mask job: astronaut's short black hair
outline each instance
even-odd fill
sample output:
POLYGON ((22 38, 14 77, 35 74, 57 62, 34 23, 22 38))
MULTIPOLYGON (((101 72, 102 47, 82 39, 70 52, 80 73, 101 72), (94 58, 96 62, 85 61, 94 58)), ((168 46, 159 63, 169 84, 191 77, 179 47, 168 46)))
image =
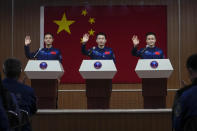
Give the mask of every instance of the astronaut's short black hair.
POLYGON ((146 37, 150 35, 154 35, 156 39, 156 34, 153 32, 147 32, 146 35, 146 37))
POLYGON ((96 34, 96 40, 99 34, 100 35, 101 35, 105 37, 106 40, 106 34, 102 32, 100 32, 96 34))
POLYGON ((44 35, 44 37, 47 35, 51 35, 53 39, 54 37, 54 35, 52 33, 48 32, 47 31, 44 35))

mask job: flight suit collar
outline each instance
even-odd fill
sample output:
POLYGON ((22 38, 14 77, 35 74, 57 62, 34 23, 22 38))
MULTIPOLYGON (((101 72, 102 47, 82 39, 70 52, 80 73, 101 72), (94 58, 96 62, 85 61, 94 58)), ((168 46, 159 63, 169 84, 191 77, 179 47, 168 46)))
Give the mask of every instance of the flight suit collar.
POLYGON ((154 48, 148 47, 146 48, 148 49, 152 49, 152 50, 156 49, 156 46, 152 47, 154 48))
POLYGON ((51 48, 46 48, 45 46, 44 50, 46 51, 50 51, 53 50, 53 45, 51 48))
POLYGON ((105 50, 106 47, 102 48, 102 49, 97 46, 97 50, 105 50))

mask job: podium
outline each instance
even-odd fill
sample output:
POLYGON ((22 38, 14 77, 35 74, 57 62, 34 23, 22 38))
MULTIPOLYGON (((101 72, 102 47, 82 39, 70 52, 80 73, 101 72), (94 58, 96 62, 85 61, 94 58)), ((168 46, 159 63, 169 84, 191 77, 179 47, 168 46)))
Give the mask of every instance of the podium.
POLYGON ((31 79, 31 87, 34 88, 36 96, 37 96, 37 105, 39 109, 56 109, 57 107, 57 95, 58 83, 58 79, 64 74, 64 70, 61 64, 58 60, 29 60, 26 66, 24 71, 28 78, 31 79))
POLYGON ((144 108, 146 109, 165 108, 166 106, 167 87, 167 80, 170 76, 173 70, 173 68, 169 59, 139 59, 135 69, 136 74, 137 72, 138 77, 142 78, 142 93, 144 100, 144 108))
POLYGON ((79 71, 81 75, 86 81, 86 88, 87 104, 87 108, 90 109, 109 109, 111 93, 112 91, 112 80, 115 75, 117 71, 116 67, 113 61, 114 60, 83 60, 81 65, 79 71))

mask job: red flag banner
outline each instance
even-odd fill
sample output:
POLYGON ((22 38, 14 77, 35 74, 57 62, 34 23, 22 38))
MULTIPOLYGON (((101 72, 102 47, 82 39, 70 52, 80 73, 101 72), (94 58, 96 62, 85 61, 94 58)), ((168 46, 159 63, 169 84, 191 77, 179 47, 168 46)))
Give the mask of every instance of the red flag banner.
POLYGON ((89 33, 90 37, 89 41, 87 43, 87 49, 97 45, 96 40, 96 33, 101 32, 106 33, 107 37, 107 41, 106 46, 112 48, 114 52, 116 59, 116 66, 118 71, 116 75, 113 80, 113 83, 138 83, 141 81, 138 77, 135 72, 135 67, 137 63, 138 58, 131 55, 131 51, 133 44, 131 39, 133 35, 138 35, 140 42, 139 48, 142 48, 146 46, 146 38, 145 34, 148 32, 152 32, 156 33, 157 43, 156 41, 156 46, 162 49, 167 57, 167 13, 166 6, 64 6, 56 7, 46 6, 44 10, 44 32, 51 32, 54 36, 54 41, 53 46, 61 51, 63 59, 62 63, 65 71, 65 73, 61 80, 62 83, 85 83, 79 72, 79 68, 83 59, 90 59, 87 57, 82 55, 81 50, 81 39, 84 33, 89 33))

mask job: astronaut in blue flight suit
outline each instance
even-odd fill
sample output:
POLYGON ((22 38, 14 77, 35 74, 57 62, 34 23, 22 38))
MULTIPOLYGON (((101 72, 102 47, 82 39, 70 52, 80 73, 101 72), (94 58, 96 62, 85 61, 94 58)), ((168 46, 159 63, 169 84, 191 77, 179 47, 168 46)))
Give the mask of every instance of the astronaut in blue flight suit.
POLYGON ((59 50, 55 48, 53 48, 52 44, 54 40, 53 35, 50 33, 46 33, 44 36, 45 48, 40 49, 35 52, 32 52, 31 54, 29 46, 31 42, 30 36, 26 36, 25 39, 25 47, 24 45, 25 53, 26 57, 29 59, 37 58, 37 60, 60 60, 58 61, 62 62, 62 58, 61 54, 59 50))
POLYGON ((175 96, 172 113, 172 125, 174 130, 177 131, 197 131, 197 54, 195 54, 191 56, 187 59, 186 65, 189 75, 190 79, 192 83, 189 85, 185 86, 177 91, 175 96))
POLYGON ((90 57, 92 59, 108 60, 113 60, 115 64, 115 56, 112 49, 105 46, 106 40, 107 42, 106 38, 106 34, 101 32, 97 34, 96 37, 96 41, 98 45, 98 46, 90 48, 89 50, 86 50, 86 44, 89 39, 89 34, 84 34, 84 35, 82 39, 82 43, 81 50, 82 54, 83 54, 90 57))
POLYGON ((139 40, 137 36, 135 34, 132 39, 134 47, 133 47, 131 52, 133 56, 135 56, 139 57, 143 59, 164 59, 164 55, 163 51, 159 48, 155 46, 156 41, 156 37, 155 33, 151 32, 148 32, 146 35, 146 44, 147 42, 146 48, 142 48, 138 50, 137 47, 139 44, 139 40))

